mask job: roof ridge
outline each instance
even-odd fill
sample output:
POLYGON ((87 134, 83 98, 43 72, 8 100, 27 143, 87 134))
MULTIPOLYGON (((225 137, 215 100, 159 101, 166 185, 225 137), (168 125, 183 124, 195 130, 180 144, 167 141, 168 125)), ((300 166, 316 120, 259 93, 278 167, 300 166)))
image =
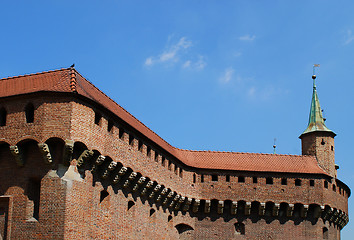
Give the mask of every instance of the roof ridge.
POLYGON ((15 79, 16 78, 25 77, 38 75, 50 73, 64 71, 64 70, 68 70, 71 68, 63 68, 59 69, 51 70, 40 72, 27 74, 15 76, 10 77, 0 78, 0 81, 7 80, 15 79))
POLYGON ((175 149, 177 149, 169 143, 156 133, 143 123, 132 114, 129 112, 123 107, 107 95, 97 87, 89 80, 83 76, 74 68, 74 69, 79 76, 84 79, 97 90, 110 100, 116 105, 132 117, 139 123, 145 127, 151 132, 167 144, 171 147, 175 149))
POLYGON ((224 153, 241 154, 246 154, 263 155, 267 155, 282 156, 286 156, 303 157, 308 157, 308 155, 304 155, 290 154, 279 154, 267 153, 263 153, 245 152, 239 152, 227 151, 223 151, 205 150, 196 150, 184 149, 173 147, 174 148, 177 150, 189 152, 202 152, 219 153, 224 153))

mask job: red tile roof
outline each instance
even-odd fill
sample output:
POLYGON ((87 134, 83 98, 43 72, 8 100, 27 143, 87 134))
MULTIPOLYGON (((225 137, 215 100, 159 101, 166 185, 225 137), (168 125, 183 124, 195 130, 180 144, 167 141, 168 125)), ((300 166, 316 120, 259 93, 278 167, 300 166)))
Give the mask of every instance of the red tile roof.
POLYGON ((52 71, 0 79, 0 98, 23 94, 45 91, 52 92, 75 92, 96 102, 109 110, 152 141, 185 164, 192 167, 208 169, 247 171, 272 172, 302 173, 315 174, 327 174, 318 165, 315 157, 311 156, 284 155, 272 154, 241 153, 231 152, 197 151, 184 150, 173 147, 115 102, 97 88, 78 73, 75 69, 69 68, 52 71))

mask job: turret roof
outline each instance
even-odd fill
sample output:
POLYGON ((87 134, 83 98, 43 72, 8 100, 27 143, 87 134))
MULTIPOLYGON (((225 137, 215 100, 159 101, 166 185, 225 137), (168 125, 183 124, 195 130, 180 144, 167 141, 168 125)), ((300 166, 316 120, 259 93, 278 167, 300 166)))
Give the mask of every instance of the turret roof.
POLYGON ((308 133, 315 132, 327 132, 332 134, 335 136, 336 134, 325 126, 325 119, 323 118, 322 111, 319 100, 316 88, 316 75, 312 75, 313 81, 313 91, 311 105, 308 126, 305 131, 301 134, 300 138, 304 135, 308 133))

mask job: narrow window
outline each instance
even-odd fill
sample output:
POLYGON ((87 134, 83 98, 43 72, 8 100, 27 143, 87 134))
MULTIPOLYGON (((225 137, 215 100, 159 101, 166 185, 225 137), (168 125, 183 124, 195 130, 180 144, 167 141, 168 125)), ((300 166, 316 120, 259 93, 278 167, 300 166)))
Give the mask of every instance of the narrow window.
POLYGON ((123 128, 120 127, 119 130, 119 138, 122 139, 123 139, 124 135, 124 131, 123 128))
POLYGON ((244 183, 245 181, 245 177, 243 176, 239 176, 238 179, 239 184, 240 183, 244 183))
POLYGON ((325 226, 323 229, 323 239, 328 239, 329 235, 328 237, 328 230, 325 226))
POLYGON ((324 183, 324 187, 327 188, 328 188, 328 183, 325 179, 324 183))
POLYGON ((151 147, 147 146, 147 156, 150 157, 151 155, 151 147))
POLYGON ((171 170, 172 168, 172 163, 169 159, 168 161, 168 170, 171 170))
POLYGON ((108 127, 107 128, 108 132, 112 132, 111 131, 113 127, 114 123, 112 120, 108 120, 108 127))
POLYGON ((129 143, 132 147, 133 146, 134 140, 134 138, 132 134, 129 134, 129 143))
POLYGON ((295 179, 295 186, 301 186, 301 180, 299 179, 295 179))
POLYGON ((226 175, 226 182, 230 182, 230 175, 226 175))
POLYGON ((218 175, 212 175, 212 181, 218 181, 218 175))
POLYGON ((193 174, 193 183, 196 183, 196 174, 193 174))
POLYGON ((26 122, 29 123, 33 123, 34 121, 34 107, 32 103, 29 103, 25 108, 26 122))
POLYGON ((287 185, 287 178, 282 178, 281 181, 281 185, 287 185))
POLYGON ((100 204, 109 194, 106 190, 102 190, 100 193, 100 204))
POLYGON ((332 147, 331 145, 331 151, 335 150, 334 149, 333 145, 332 147))
POLYGON ((155 209, 150 209, 150 216, 151 216, 157 211, 155 209))
POLYGON ((244 235, 245 233, 245 225, 242 223, 237 222, 237 223, 234 224, 235 228, 235 233, 238 235, 244 235))
POLYGON ((336 190, 336 186, 337 185, 333 184, 333 188, 332 186, 334 193, 336 190))
POLYGON ((161 164, 163 166, 165 166, 165 157, 162 157, 161 164))
POLYGON ((201 181, 203 184, 204 180, 204 175, 202 173, 201 177, 201 181))
POLYGON ((181 168, 179 168, 179 175, 182 179, 183 175, 183 169, 181 168))
POLYGON ((96 112, 95 113, 95 117, 94 121, 96 125, 100 125, 101 120, 102 116, 100 113, 96 112))
POLYGON ((314 186, 315 184, 314 180, 310 180, 310 186, 314 186))
POLYGON ((273 178, 269 177, 267 177, 266 180, 266 184, 273 184, 273 178))
POLYGON ((140 140, 138 140, 138 150, 141 151, 143 150, 143 142, 140 140))
POLYGON ((253 183, 258 183, 258 178, 257 177, 253 177, 253 183))
POLYGON ((325 143, 324 139, 322 139, 321 144, 321 145, 325 145, 325 143))
POLYGON ((132 201, 129 201, 128 204, 128 210, 129 210, 136 204, 132 201))
POLYGON ((6 112, 5 108, 1 108, 0 111, 0 126, 4 126, 6 125, 7 111, 6 112))
POLYGON ((37 220, 39 220, 39 216, 40 200, 40 186, 41 188, 40 180, 36 179, 30 179, 28 183, 28 197, 33 203, 33 208, 32 217, 36 219, 37 220))

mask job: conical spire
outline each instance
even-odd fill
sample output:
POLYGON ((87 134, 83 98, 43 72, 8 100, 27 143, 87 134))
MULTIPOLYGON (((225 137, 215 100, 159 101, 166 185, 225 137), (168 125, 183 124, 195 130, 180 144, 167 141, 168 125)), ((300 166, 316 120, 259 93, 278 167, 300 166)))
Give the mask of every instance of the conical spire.
POLYGON ((313 83, 313 92, 311 104, 309 119, 309 121, 307 129, 301 134, 300 138, 305 134, 312 132, 329 132, 333 134, 335 136, 336 134, 332 131, 326 127, 322 113, 321 107, 320 106, 319 99, 317 93, 315 79, 316 81, 316 75, 312 75, 313 83))

